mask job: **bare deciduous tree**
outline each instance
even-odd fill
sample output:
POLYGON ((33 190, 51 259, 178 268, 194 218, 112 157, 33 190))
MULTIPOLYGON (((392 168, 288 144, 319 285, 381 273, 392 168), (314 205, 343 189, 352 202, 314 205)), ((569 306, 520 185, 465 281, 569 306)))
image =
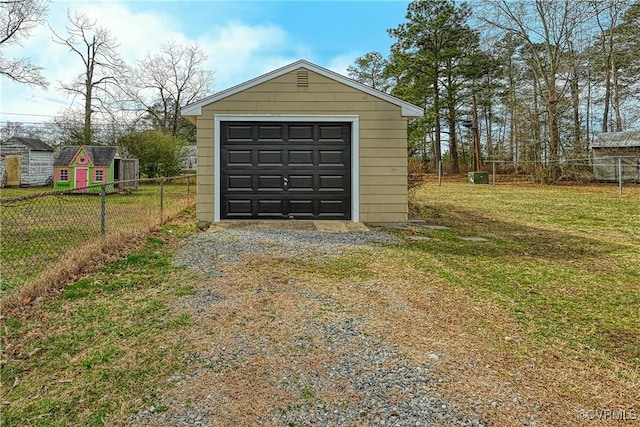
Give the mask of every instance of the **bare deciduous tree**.
POLYGON ((83 69, 71 83, 61 83, 61 89, 74 96, 80 96, 84 102, 84 120, 83 139, 85 144, 90 144, 92 139, 92 130, 91 126, 92 114, 97 111, 108 112, 110 103, 114 102, 114 94, 127 70, 126 65, 120 57, 117 51, 119 46, 109 30, 96 26, 96 21, 92 21, 85 14, 68 12, 69 24, 66 28, 66 36, 61 36, 52 29, 54 36, 54 42, 67 47, 82 60, 83 69))
POLYGON ((36 127, 24 124, 19 122, 15 122, 7 121, 0 129, 0 140, 5 141, 13 137, 41 138, 43 132, 36 127))
POLYGON ((521 43, 529 59, 527 63, 539 86, 542 104, 546 118, 545 123, 549 138, 546 142, 548 169, 546 178, 552 182, 559 178, 559 158, 561 147, 560 123, 563 112, 570 104, 563 99, 569 90, 570 79, 566 74, 569 56, 564 53, 569 51, 577 29, 585 21, 587 12, 580 3, 567 0, 550 1, 538 0, 531 2, 511 2, 507 0, 492 0, 494 15, 485 18, 488 22, 512 36, 521 43))
POLYGON ((171 42, 162 47, 160 54, 149 55, 139 62, 135 72, 134 82, 128 85, 128 89, 134 102, 143 108, 153 121, 156 128, 174 135, 179 134, 181 117, 179 112, 182 107, 212 92, 213 80, 213 72, 204 68, 207 56, 198 45, 184 46, 171 42))
POLYGON ((620 39, 621 23, 623 14, 630 6, 630 0, 610 0, 608 1, 592 1, 591 4, 594 9, 596 21, 600 32, 598 39, 600 47, 599 67, 602 71, 605 91, 602 119, 602 132, 615 131, 622 131, 622 125, 619 70, 622 55, 620 39), (613 120, 611 112, 611 107, 616 120, 613 120))
POLYGON ((45 88, 49 85, 41 73, 42 67, 36 65, 28 58, 10 58, 5 56, 3 49, 12 45, 20 45, 31 33, 37 26, 43 23, 48 9, 48 0, 5 0, 0 2, 0 74, 16 82, 45 88))

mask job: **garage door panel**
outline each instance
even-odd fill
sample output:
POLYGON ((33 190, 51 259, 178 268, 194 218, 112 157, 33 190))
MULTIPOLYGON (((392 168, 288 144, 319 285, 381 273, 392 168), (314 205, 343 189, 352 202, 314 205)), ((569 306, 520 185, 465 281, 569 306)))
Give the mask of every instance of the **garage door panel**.
POLYGON ((257 139, 260 141, 279 142, 284 142, 284 137, 283 133, 284 129, 283 125, 258 125, 257 139))
POLYGON ((258 206, 258 215, 265 216, 269 215, 270 216, 274 215, 278 216, 282 215, 283 209, 283 204, 284 204, 283 200, 261 199, 257 202, 258 206))
POLYGON ((319 200, 319 206, 320 216, 331 216, 342 215, 345 208, 344 204, 345 204, 343 200, 319 200))
POLYGON ((252 141, 252 126, 248 124, 230 124, 227 128, 227 143, 243 143, 252 141))
POLYGON ((253 187, 252 183, 253 179, 252 175, 229 175, 227 181, 227 191, 253 192, 253 187))
POLYGON ((346 183, 345 175, 319 175, 319 183, 318 190, 323 191, 344 192, 346 183))
POLYGON ((309 166, 309 167, 313 166, 314 154, 313 150, 289 150, 289 160, 288 164, 291 166, 309 166))
POLYGON ((252 166, 252 150, 227 150, 226 153, 227 164, 231 166, 252 166))
POLYGON ((262 192, 265 191, 278 191, 278 192, 282 191, 283 183, 284 179, 282 175, 258 175, 258 186, 257 190, 262 192))
POLYGON ((314 192, 314 175, 289 175, 288 182, 288 190, 296 192, 305 191, 314 192))
POLYGON ((321 166, 335 166, 333 165, 345 166, 345 159, 346 155, 345 150, 319 150, 319 156, 318 165, 321 166))
POLYGON ((235 199, 229 200, 225 207, 227 208, 227 212, 228 216, 245 217, 251 217, 253 214, 252 204, 252 200, 248 199, 243 200, 241 199, 235 199))
POLYGON ((312 217, 314 210, 314 201, 309 199, 304 200, 291 200, 289 203, 289 214, 295 217, 312 217))
POLYGON ((299 141, 306 141, 313 142, 313 134, 314 126, 306 124, 304 125, 288 125, 288 136, 290 141, 294 140, 299 141))
POLYGON ((351 123, 331 123, 221 122, 221 216, 225 218, 303 218, 350 219, 351 209, 351 190, 350 149, 351 123))
POLYGON ((273 166, 275 165, 280 166, 284 166, 283 161, 283 150, 258 150, 258 166, 273 166))
POLYGON ((344 128, 342 125, 327 125, 319 124, 319 141, 322 142, 326 140, 336 141, 334 140, 345 141, 345 136, 343 132, 344 128))

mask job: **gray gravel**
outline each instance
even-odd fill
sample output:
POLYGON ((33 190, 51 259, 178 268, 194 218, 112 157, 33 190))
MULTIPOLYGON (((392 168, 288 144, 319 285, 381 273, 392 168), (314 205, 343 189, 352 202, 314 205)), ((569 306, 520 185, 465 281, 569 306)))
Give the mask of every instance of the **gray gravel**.
POLYGON ((387 243, 400 242, 398 238, 385 233, 370 231, 327 232, 303 230, 239 230, 226 229, 218 231, 198 234, 187 241, 174 257, 174 262, 179 265, 189 266, 200 274, 210 277, 217 277, 221 275, 219 268, 222 263, 232 263, 249 254, 262 253, 269 253, 282 257, 318 257, 339 255, 345 248, 354 247, 370 246, 376 243, 387 243))
POLYGON ((484 421, 474 408, 465 408, 465 415, 454 405, 437 393, 438 381, 431 378, 428 366, 416 366, 411 364, 383 341, 361 333, 353 319, 343 319, 343 321, 320 324, 308 322, 307 331, 322 335, 324 341, 338 356, 336 361, 322 370, 325 372, 305 377, 284 377, 279 384, 287 389, 298 388, 310 396, 321 393, 336 392, 336 381, 346 381, 348 385, 343 393, 352 396, 348 400, 333 402, 315 401, 311 398, 305 403, 295 407, 280 408, 269 420, 275 425, 331 426, 373 425, 380 426, 425 426, 432 425, 485 426, 484 421))
MULTIPOLYGON (((291 337, 290 342, 280 343, 280 348, 294 349, 288 354, 295 366, 295 359, 309 352, 317 351, 317 346, 335 356, 306 373, 293 369, 269 372, 271 385, 300 398, 285 402, 269 414, 262 414, 255 425, 296 426, 345 426, 364 425, 387 426, 484 426, 485 422, 472 403, 465 407, 457 407, 438 392, 439 380, 431 375, 430 365, 415 365, 382 339, 362 333, 366 320, 347 317, 337 311, 335 317, 324 320, 312 317, 304 324, 303 334, 291 337), (322 396, 339 396, 337 401, 325 401, 322 396)), ((251 253, 272 253, 277 256, 292 257, 323 257, 337 255, 347 248, 369 246, 381 242, 397 242, 396 238, 380 232, 360 232, 332 233, 313 231, 272 230, 224 230, 210 233, 201 233, 188 240, 173 258, 177 264, 185 265, 206 276, 219 276, 221 264, 232 263, 251 253)), ((176 385, 195 380, 205 372, 213 371, 222 375, 229 370, 237 369, 269 348, 269 337, 247 339, 240 330, 224 345, 213 342, 205 353, 185 352, 185 361, 193 368, 185 374, 176 374, 167 380, 176 385)), ((158 400, 161 410, 153 406, 144 408, 130 418, 130 425, 207 426, 222 425, 220 392, 213 386, 208 397, 202 401, 183 404, 178 402, 162 404, 163 398, 158 400)), ((219 294, 215 289, 201 289, 194 295, 181 298, 178 304, 197 313, 209 306, 226 302, 231 296, 219 294)), ((292 287, 291 293, 328 308, 340 306, 339 302, 303 288, 292 287)), ((255 296, 260 296, 267 285, 256 283, 255 296)), ((398 309, 411 310, 404 301, 397 300, 398 309)))

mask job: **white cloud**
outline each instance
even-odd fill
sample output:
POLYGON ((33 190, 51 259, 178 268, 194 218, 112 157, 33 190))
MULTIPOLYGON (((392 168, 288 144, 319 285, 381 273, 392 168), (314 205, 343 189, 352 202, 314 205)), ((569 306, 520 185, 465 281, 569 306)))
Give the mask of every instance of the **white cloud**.
POLYGON ((306 53, 305 48, 301 46, 291 48, 289 37, 283 29, 273 24, 251 26, 238 22, 230 22, 223 26, 213 28, 198 39, 198 43, 209 56, 208 63, 210 68, 216 72, 216 90, 223 90, 232 86, 299 59, 301 55, 306 53))
POLYGON ((329 69, 345 76, 348 76, 347 69, 354 61, 360 54, 356 52, 347 52, 334 57, 330 61, 327 67, 329 69))
MULTIPOLYGON (((118 50, 122 58, 132 67, 148 53, 157 53, 162 45, 172 40, 180 44, 197 43, 208 55, 207 64, 210 70, 215 71, 215 90, 220 91, 300 59, 316 60, 313 49, 295 40, 283 27, 267 22, 253 26, 241 21, 211 20, 212 24, 207 28, 190 28, 189 13, 198 13, 198 8, 186 9, 179 16, 154 10, 154 2, 129 3, 125 1, 89 1, 55 2, 51 4, 48 19, 48 26, 40 26, 23 45, 7 48, 7 55, 27 56, 45 68, 45 74, 50 83, 48 91, 12 83, 5 78, 0 78, 0 127, 4 121, 42 122, 49 119, 45 115, 57 115, 74 102, 58 90, 60 81, 68 82, 83 71, 80 59, 63 46, 53 43, 50 27, 63 36, 67 22, 67 9, 80 12, 97 21, 97 25, 108 29, 120 45, 118 50), (14 113, 34 114, 38 116, 18 116, 14 113)), ((348 52, 332 58, 328 64, 320 64, 346 76, 346 69, 359 54, 354 52, 348 52)), ((75 105, 80 106, 79 98, 75 105)))
MULTIPOLYGON (((221 90, 298 59, 309 52, 305 47, 291 43, 285 30, 273 24, 249 25, 239 22, 231 22, 203 30, 193 38, 189 38, 181 28, 183 24, 172 16, 153 11, 153 4, 149 3, 149 9, 136 12, 125 3, 116 1, 102 2, 52 3, 48 17, 48 25, 63 36, 67 22, 67 8, 81 12, 96 20, 98 26, 109 29, 120 45, 118 52, 131 67, 148 53, 157 53, 162 45, 170 41, 181 43, 198 43, 209 56, 208 63, 211 70, 215 71, 216 89, 221 90)), ((48 26, 40 26, 23 45, 7 49, 7 55, 27 56, 45 68, 45 75, 51 84, 48 91, 12 83, 5 78, 0 79, 2 92, 0 98, 0 124, 5 121, 44 121, 40 116, 16 116, 15 113, 46 115, 55 115, 71 104, 72 100, 67 98, 58 89, 60 81, 69 81, 83 69, 79 58, 63 47, 52 42, 52 36, 48 26)))
POLYGON ((120 45, 119 52, 125 61, 132 65, 135 61, 144 57, 147 53, 157 51, 160 46, 170 41, 174 41, 180 44, 190 42, 180 30, 180 23, 171 16, 151 11, 146 11, 135 13, 128 9, 125 4, 116 2, 102 3, 92 3, 79 7, 78 11, 84 13, 96 21, 98 26, 108 29, 117 40, 120 45))

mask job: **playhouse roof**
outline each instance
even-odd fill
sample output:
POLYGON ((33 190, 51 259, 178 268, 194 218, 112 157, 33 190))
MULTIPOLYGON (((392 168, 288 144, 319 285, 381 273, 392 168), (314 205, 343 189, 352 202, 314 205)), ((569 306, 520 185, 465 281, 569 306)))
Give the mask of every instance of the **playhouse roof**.
POLYGON ((82 147, 94 166, 110 166, 116 155, 118 148, 110 146, 68 146, 62 148, 55 160, 54 166, 69 166, 82 147))

